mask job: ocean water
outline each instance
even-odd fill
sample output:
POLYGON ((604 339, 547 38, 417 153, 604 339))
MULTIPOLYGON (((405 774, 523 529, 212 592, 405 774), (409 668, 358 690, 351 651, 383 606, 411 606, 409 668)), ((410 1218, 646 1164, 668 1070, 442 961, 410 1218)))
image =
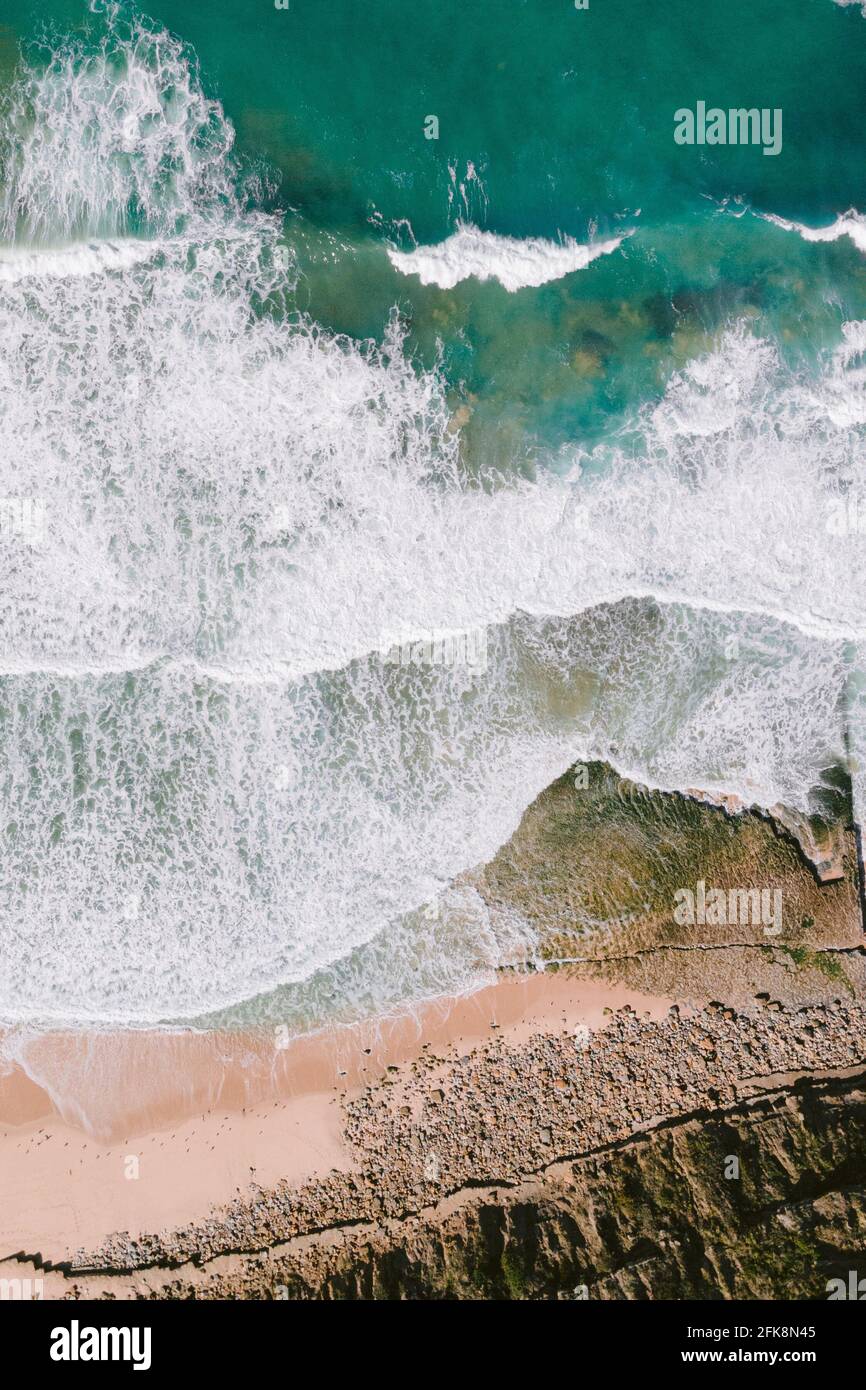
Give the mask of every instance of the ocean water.
POLYGON ((862 807, 866 730, 866 169, 863 128, 866 17, 835 0, 735 0, 721 7, 595 0, 582 12, 565 0, 445 1, 409 12, 394 0, 151 3, 146 11, 77 0, 3 0, 0 52, 0 1021, 16 1027, 286 1021, 299 1031, 472 986, 535 948, 531 929, 516 913, 492 912, 460 876, 494 856, 540 791, 576 761, 603 760, 652 787, 736 793, 752 804, 815 811, 846 769, 862 807), (698 102, 783 110, 783 150, 675 144, 673 111, 698 102))

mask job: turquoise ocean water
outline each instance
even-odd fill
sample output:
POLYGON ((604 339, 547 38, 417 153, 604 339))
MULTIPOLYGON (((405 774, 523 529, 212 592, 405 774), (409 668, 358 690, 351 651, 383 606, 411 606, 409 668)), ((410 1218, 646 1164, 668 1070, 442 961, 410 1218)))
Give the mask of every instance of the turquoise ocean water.
POLYGON ((479 0, 408 7, 393 0, 188 1, 131 7, 3 0, 0 31, 0 1018, 13 1025, 283 1020, 299 1030, 469 986, 534 948, 526 923, 490 911, 459 876, 497 851, 540 790, 577 760, 601 757, 654 786, 736 792, 749 802, 810 810, 862 744, 862 646, 866 632, 866 169, 863 129, 866 21, 859 5, 823 0, 735 0, 723 6, 612 0, 479 0), (697 105, 781 109, 783 149, 675 144, 674 111, 697 105))

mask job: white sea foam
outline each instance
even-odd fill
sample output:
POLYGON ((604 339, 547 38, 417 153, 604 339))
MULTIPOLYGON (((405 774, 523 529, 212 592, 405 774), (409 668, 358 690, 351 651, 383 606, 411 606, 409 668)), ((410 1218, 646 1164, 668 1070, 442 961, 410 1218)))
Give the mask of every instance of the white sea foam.
POLYGON ((424 285, 434 284, 444 289, 450 289, 463 280, 473 277, 481 281, 496 279, 509 292, 542 285, 584 268, 597 258, 615 252, 628 234, 584 245, 569 237, 557 242, 535 237, 522 239, 495 234, 467 224, 460 224, 455 232, 441 243, 431 246, 419 246, 408 252, 389 247, 388 254, 393 265, 404 275, 417 275, 424 285))
POLYGON ((840 215, 829 225, 817 228, 810 227, 804 224, 789 220, 775 214, 759 214, 764 220, 785 230, 797 232, 805 241, 816 243, 835 241, 844 236, 849 237, 859 251, 866 252, 866 216, 852 208, 840 215))
POLYGON ((791 376, 772 346, 739 329, 672 379, 662 400, 589 461, 575 448, 573 472, 479 488, 464 478, 440 375, 413 370, 394 326, 380 349, 364 348, 280 311, 293 286, 278 257, 280 222, 240 210, 222 115, 199 92, 185 51, 163 35, 145 42, 138 30, 105 49, 93 77, 74 45, 59 52, 47 76, 22 79, 30 110, 69 120, 70 186, 45 161, 44 124, 12 121, 16 238, 3 255, 35 257, 26 274, 0 280, 0 496, 44 498, 47 540, 37 549, 6 536, 0 546, 2 825, 0 1018, 137 1022, 193 1017, 291 982, 327 993, 335 1010, 376 1006, 484 978, 509 952, 533 949, 527 925, 450 886, 463 870, 489 858, 515 829, 527 804, 575 759, 601 755, 661 786, 705 786, 799 807, 843 748, 839 692, 854 682, 866 607, 855 536, 827 536, 827 509, 862 477, 863 325, 852 325, 817 377, 791 376), (487 668, 389 663, 382 655, 397 641, 487 629, 487 668), (132 222, 154 252, 77 275, 55 273, 64 238, 113 247, 132 222), (109 152, 140 138, 127 185, 109 152), (172 132, 159 134, 162 89, 171 94, 172 132), (159 152, 173 148, 169 178, 159 152))
POLYGON ((0 241, 18 237, 32 243, 125 235, 132 222, 172 230, 192 209, 234 199, 228 156, 235 137, 218 104, 206 98, 198 82, 194 60, 169 34, 137 21, 127 26, 122 43, 112 26, 96 48, 70 43, 59 46, 46 68, 22 74, 4 99, 0 241))
POLYGON ((61 246, 53 250, 26 251, 18 248, 0 249, 0 283, 7 283, 24 279, 58 278, 93 275, 107 271, 127 269, 141 261, 151 259, 157 250, 152 243, 129 238, 113 242, 88 242, 70 246, 61 246))

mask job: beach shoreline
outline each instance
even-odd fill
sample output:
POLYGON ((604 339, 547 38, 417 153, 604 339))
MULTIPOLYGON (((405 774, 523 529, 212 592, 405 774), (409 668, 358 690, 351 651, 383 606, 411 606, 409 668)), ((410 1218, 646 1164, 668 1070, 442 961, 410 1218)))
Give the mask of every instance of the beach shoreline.
POLYGON ((17 1064, 0 1080, 0 1164, 7 1176, 0 1256, 38 1251, 44 1261, 61 1262, 75 1249, 94 1247, 118 1230, 134 1235, 170 1229, 205 1218, 213 1208, 280 1182, 296 1185, 334 1171, 351 1171, 354 1159, 342 1137, 341 1105, 427 1055, 452 1061, 496 1036, 516 1046, 534 1034, 602 1029, 617 1010, 630 1009, 647 1018, 662 1018, 675 1001, 563 971, 504 976, 467 996, 432 1001, 407 1014, 301 1037, 281 1047, 276 1034, 168 1033, 45 1034, 28 1044, 30 1074, 17 1064), (34 1081, 34 1073, 54 1078, 50 1088, 34 1081))
MULTIPOLYGON (((0 1227, 0 1279, 28 1268, 45 1283, 46 1297, 65 1297, 75 1270, 84 1268, 87 1289, 99 1291, 100 1269, 145 1267, 151 1297, 155 1269, 210 1260, 209 1251, 234 1250, 238 1231, 253 1251, 342 1225, 367 1224, 379 1240, 384 1218, 439 1199, 439 1159, 450 1167, 449 1190, 462 1191, 480 1160, 514 1184, 553 1162, 544 1134, 560 1154, 571 1152, 570 1131, 554 1137, 564 1107, 572 1109, 575 1134, 620 1142, 658 1121, 677 1123, 697 1107, 734 1103, 751 1074, 805 1076, 866 1061, 850 1013, 866 995, 866 966, 851 834, 838 839, 842 879, 819 882, 788 838, 748 810, 734 820, 715 807, 637 789, 599 772, 595 821, 576 820, 569 780, 560 778, 528 811, 513 839, 476 876, 478 889, 493 909, 534 914, 543 959, 502 968, 475 992, 432 999, 369 1020, 292 1038, 283 1022, 244 1031, 8 1029, 0 1038, 0 1159, 6 1179, 0 1227), (786 899, 785 931, 773 937, 758 922, 682 926, 670 916, 669 884, 690 882, 692 836, 707 847, 696 877, 728 885, 769 880, 786 899), (603 932, 574 929, 574 875, 625 901, 629 874, 650 886, 643 912, 614 914, 603 932), (480 1123, 487 1088, 514 1092, 497 1109, 493 1132, 480 1123), (452 1117, 435 1147, 426 1143, 446 1112, 452 1117), (806 1013, 814 1042, 805 1048, 797 1019, 806 1013), (610 846, 593 832, 595 822, 618 831, 610 846), (471 1159, 461 1140, 474 1133, 471 1159), (706 1070, 721 1067, 719 1085, 706 1070)), ((115 1297, 117 1269, 104 1288, 115 1297)), ((137 1296, 133 1277, 123 1296, 137 1296)))
MULTIPOLYGON (((246 1127, 233 1115, 205 1114, 199 1144, 185 1170, 179 1130, 159 1132, 137 1146, 142 1161, 133 1220, 120 1224, 121 1179, 105 1145, 91 1149, 79 1164, 75 1235, 98 1237, 71 1248, 62 1188, 49 1189, 42 1171, 31 1192, 16 1192, 23 1222, 41 1221, 47 1244, 10 1250, 0 1261, 5 1296, 57 1299, 569 1298, 582 1280, 593 1298, 670 1297, 811 1297, 859 1217, 866 1186, 866 1018, 862 1001, 831 998, 820 1004, 787 1005, 760 994, 742 1009, 717 1001, 686 1009, 643 998, 611 1010, 564 973, 545 997, 543 977, 523 1003, 521 1018, 477 1036, 491 1003, 435 1050, 416 1036, 412 1059, 392 1049, 374 1057, 377 1076, 362 1088, 326 1096, 340 1152, 320 1150, 305 1171, 299 1158, 322 1111, 306 1110, 307 1132, 297 1130, 304 1110, 292 1101, 254 1108, 246 1127), (225 1202, 207 1203, 208 1194, 225 1195, 230 1159, 255 1132, 256 1159, 269 1148, 276 1155, 276 1183, 251 1173, 225 1202), (160 1157, 179 1207, 162 1206, 160 1157), (90 1191, 99 1199, 92 1211, 83 1200, 90 1191)), ((69 1143, 53 1126, 30 1158, 59 1175, 58 1155, 69 1143)))

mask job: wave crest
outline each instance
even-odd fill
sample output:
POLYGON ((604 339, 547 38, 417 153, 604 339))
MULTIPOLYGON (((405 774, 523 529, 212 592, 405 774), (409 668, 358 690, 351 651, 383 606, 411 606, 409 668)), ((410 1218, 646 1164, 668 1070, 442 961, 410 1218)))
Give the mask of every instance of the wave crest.
POLYGON ((443 242, 433 246, 420 246, 409 252, 388 248, 388 255, 393 265, 404 275, 417 275, 423 284, 450 289, 469 277, 484 281, 495 278, 508 292, 542 285, 584 268, 600 256, 612 254, 631 232, 603 241, 583 245, 568 236, 558 243, 536 237, 521 239, 500 235, 461 222, 455 232, 443 242))

